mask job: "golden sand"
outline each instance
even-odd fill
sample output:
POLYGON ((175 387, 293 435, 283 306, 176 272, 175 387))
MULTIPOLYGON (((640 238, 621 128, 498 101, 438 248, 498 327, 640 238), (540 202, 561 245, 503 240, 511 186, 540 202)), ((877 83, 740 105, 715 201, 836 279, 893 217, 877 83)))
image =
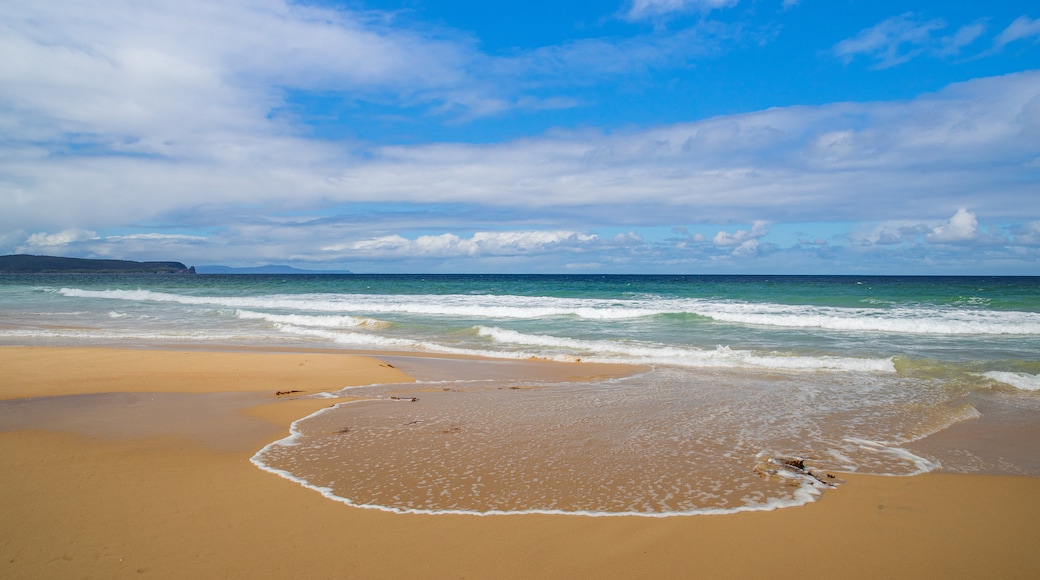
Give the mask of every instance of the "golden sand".
MULTIPOLYGON (((253 466, 248 459, 264 443, 287 432, 289 422, 331 403, 273 395, 288 388, 312 392, 356 384, 410 380, 375 358, 327 354, 208 353, 0 347, 0 399, 96 392, 257 392, 242 408, 228 407, 227 414, 268 425, 271 433, 226 449, 179 431, 175 419, 138 436, 93 434, 58 430, 0 431, 0 578, 188 578, 647 578, 746 577, 769 574, 817 577, 1040 578, 1040 478, 932 474, 908 478, 847 476, 847 483, 811 505, 771 512, 653 519, 632 517, 399 515, 345 506, 253 466)), ((227 420, 228 430, 243 423, 227 420)))

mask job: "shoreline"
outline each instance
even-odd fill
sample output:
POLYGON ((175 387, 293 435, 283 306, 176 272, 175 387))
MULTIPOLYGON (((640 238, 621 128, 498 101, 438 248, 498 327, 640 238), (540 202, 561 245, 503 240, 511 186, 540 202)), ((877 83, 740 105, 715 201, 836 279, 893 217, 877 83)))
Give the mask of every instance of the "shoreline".
POLYGON ((407 374, 377 358, 350 353, 135 350, 39 347, 0 347, 0 365, 5 375, 0 400, 23 401, 28 397, 82 395, 96 402, 91 412, 112 423, 121 419, 97 393, 149 394, 134 404, 154 407, 159 418, 128 432, 86 432, 54 427, 0 431, 0 504, 4 507, 0 564, 4 577, 124 576, 279 577, 407 576, 446 577, 645 577, 702 575, 732 577, 781 571, 792 566, 850 577, 888 575, 1035 577, 1040 571, 1040 557, 1032 547, 1040 536, 1040 478, 936 473, 907 477, 841 475, 847 482, 809 505, 766 512, 660 518, 533 515, 492 516, 395 514, 346 506, 257 468, 248 460, 262 446, 285 435, 291 422, 344 399, 299 399, 274 396, 285 379, 307 387, 305 394, 341 388, 350 380, 407 381, 407 374), (211 409, 215 433, 199 439, 183 432, 202 401, 211 409))

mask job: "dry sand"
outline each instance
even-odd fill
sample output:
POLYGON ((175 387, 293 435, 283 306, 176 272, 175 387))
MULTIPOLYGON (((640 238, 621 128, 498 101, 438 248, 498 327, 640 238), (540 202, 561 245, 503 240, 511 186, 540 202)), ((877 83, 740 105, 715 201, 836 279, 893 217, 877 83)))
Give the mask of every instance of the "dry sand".
MULTIPOLYGON (((405 375, 373 358, 328 354, 209 353, 0 347, 0 399, 110 392, 152 394, 112 396, 114 401, 167 411, 130 431, 89 429, 52 422, 44 428, 12 430, 0 422, 0 578, 115 578, 145 576, 168 578, 360 578, 383 577, 477 578, 534 578, 747 577, 764 574, 856 578, 901 577, 949 578, 953 577, 1040 578, 1040 478, 933 474, 909 478, 847 476, 847 483, 811 505, 771 512, 655 519, 630 517, 508 516, 495 517, 398 515, 344 506, 253 466, 248 458, 265 443, 285 433, 291 421, 331 402, 275 397, 275 390, 328 390, 352 384, 409 380, 405 375), (189 433, 191 416, 206 411, 213 426, 204 438, 189 433)), ((70 400, 85 403, 90 415, 118 423, 119 415, 105 416, 105 397, 5 402, 46 410, 70 400)))

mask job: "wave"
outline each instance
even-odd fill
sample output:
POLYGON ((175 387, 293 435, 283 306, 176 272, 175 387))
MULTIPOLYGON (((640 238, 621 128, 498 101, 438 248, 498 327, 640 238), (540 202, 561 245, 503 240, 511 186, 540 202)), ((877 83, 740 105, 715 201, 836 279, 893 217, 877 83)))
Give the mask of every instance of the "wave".
POLYGON ((87 290, 63 287, 59 292, 64 296, 75 297, 217 306, 235 308, 272 309, 325 312, 393 313, 476 318, 532 319, 572 315, 580 318, 606 320, 644 317, 669 312, 645 301, 631 302, 590 299, 569 299, 515 296, 463 295, 379 295, 357 294, 314 294, 229 297, 184 295, 146 290, 87 290))
MULTIPOLYGON (((540 319, 562 317, 605 321, 681 315, 698 317, 686 322, 695 323, 701 319, 724 323, 783 328, 927 335, 1040 335, 1040 313, 927 306, 872 308, 833 307, 686 298, 649 297, 617 300, 503 295, 412 295, 322 294, 243 296, 196 296, 144 290, 92 290, 61 288, 62 296, 216 306, 252 311, 279 310, 367 315, 394 314, 467 319, 540 319)), ((345 325, 338 320, 314 317, 304 325, 338 327, 345 325)))
POLYGON ((1000 335, 1011 334, 1040 335, 1040 314, 1028 312, 971 310, 931 307, 875 309, 802 306, 793 306, 774 304, 720 303, 712 306, 710 310, 697 312, 714 320, 755 325, 794 328, 813 328, 841 331, 858 331, 932 335, 1000 335))
POLYGON ((238 309, 235 314, 237 318, 244 320, 262 320, 273 323, 309 327, 334 328, 356 328, 379 329, 388 327, 389 323, 376 319, 351 316, 319 316, 295 314, 289 315, 282 315, 251 311, 238 309))
POLYGON ((1021 373, 997 371, 983 372, 983 376, 997 382, 1011 386, 1021 390, 1030 391, 1040 391, 1040 375, 1033 375, 1026 373, 1021 373))
POLYGON ((733 350, 726 346, 718 346, 713 350, 661 345, 638 342, 598 340, 586 340, 540 335, 533 335, 505 329, 488 327, 478 327, 478 334, 499 343, 552 348, 562 348, 589 354, 587 360, 594 362, 603 362, 635 364, 666 364, 672 366, 687 367, 758 368, 784 370, 826 370, 882 372, 896 372, 892 358, 875 359, 823 356, 799 356, 776 353, 763 354, 744 350, 733 350))
POLYGON ((312 337, 358 348, 403 350, 478 357, 518 360, 536 359, 549 361, 644 365, 663 365, 692 368, 748 368, 782 370, 827 371, 896 372, 892 359, 863 359, 840 357, 811 357, 777 354, 761 354, 719 346, 711 350, 615 341, 591 341, 524 334, 504 329, 477 327, 477 335, 489 338, 495 343, 539 347, 521 350, 482 349, 464 345, 454 346, 433 342, 402 338, 393 338, 365 333, 297 327, 292 325, 275 325, 280 331, 300 337, 312 337))

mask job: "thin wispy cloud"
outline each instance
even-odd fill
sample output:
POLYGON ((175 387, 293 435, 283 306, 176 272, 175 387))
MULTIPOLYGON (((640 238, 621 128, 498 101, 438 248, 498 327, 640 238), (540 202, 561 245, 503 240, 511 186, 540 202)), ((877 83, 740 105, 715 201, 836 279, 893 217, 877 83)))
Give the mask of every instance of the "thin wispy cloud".
POLYGON ((903 64, 921 55, 948 56, 959 54, 963 48, 974 43, 985 30, 984 23, 973 23, 959 28, 952 34, 947 34, 948 24, 942 19, 924 19, 912 13, 907 13, 883 21, 834 46, 833 53, 847 64, 860 57, 874 61, 874 68, 883 69, 903 64))
POLYGON ((633 20, 638 20, 652 18, 670 14, 685 12, 697 12, 704 13, 716 9, 726 8, 738 4, 739 0, 632 0, 631 5, 626 13, 626 17, 633 20))
POLYGON ((1032 19, 1024 14, 1014 21, 997 36, 994 42, 994 49, 999 50, 1012 43, 1022 40, 1031 40, 1034 42, 1040 41, 1040 19, 1032 19))

